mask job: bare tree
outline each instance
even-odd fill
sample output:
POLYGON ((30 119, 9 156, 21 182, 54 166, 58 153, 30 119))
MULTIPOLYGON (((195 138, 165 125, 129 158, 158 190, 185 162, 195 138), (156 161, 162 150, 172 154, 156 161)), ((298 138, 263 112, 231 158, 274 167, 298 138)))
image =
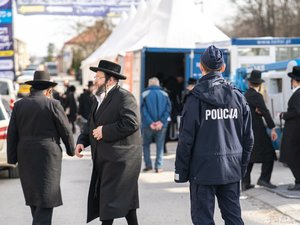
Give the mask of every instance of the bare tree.
POLYGON ((298 28, 300 24, 300 4, 299 0, 231 0, 232 5, 237 8, 237 13, 232 21, 233 21, 229 29, 227 28, 225 32, 230 36, 235 37, 245 37, 268 36, 300 36, 300 31, 298 28))

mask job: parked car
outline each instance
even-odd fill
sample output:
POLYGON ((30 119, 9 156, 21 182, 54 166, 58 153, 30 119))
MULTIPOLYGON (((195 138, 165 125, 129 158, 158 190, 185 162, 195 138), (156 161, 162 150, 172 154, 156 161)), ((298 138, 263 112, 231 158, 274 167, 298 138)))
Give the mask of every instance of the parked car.
POLYGON ((7 130, 9 122, 10 108, 5 106, 7 103, 5 99, 0 98, 0 169, 2 170, 7 169, 9 174, 10 179, 11 178, 18 178, 19 174, 18 167, 7 163, 7 146, 6 142, 7 136, 7 130))
POLYGON ((16 100, 17 92, 15 89, 15 87, 13 81, 7 78, 0 78, 0 94, 4 100, 5 99, 9 104, 11 109, 12 109, 16 100))

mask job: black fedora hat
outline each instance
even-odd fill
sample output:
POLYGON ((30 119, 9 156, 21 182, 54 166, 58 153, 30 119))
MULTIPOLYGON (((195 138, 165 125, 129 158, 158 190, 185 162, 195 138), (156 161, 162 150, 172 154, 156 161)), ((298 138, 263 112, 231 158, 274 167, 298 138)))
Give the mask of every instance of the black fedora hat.
POLYGON ((39 89, 41 90, 46 89, 50 87, 53 87, 57 85, 57 83, 50 81, 50 75, 44 71, 38 70, 34 72, 34 75, 33 80, 29 81, 26 81, 25 83, 33 86, 34 88, 39 89))
POLYGON ((288 76, 292 78, 293 79, 298 80, 296 81, 300 81, 300 66, 294 66, 293 69, 293 71, 289 73, 288 72, 288 76))
POLYGON ((90 67, 90 71, 91 70, 94 72, 101 71, 110 75, 118 79, 120 79, 125 80, 126 78, 127 77, 121 74, 120 75, 121 68, 122 67, 118 64, 105 60, 100 60, 98 67, 90 67))
POLYGON ((246 79, 250 82, 256 84, 260 84, 264 82, 264 81, 265 80, 261 79, 261 75, 262 75, 261 71, 257 70, 252 70, 252 72, 251 72, 249 77, 246 79))

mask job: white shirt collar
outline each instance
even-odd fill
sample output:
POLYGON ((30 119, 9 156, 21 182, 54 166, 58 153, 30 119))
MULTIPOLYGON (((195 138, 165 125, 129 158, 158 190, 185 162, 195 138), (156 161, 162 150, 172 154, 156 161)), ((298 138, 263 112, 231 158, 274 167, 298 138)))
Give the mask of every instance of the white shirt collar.
POLYGON ((293 93, 297 91, 300 87, 299 85, 298 87, 297 87, 293 89, 293 93))
MULTIPOLYGON (((103 100, 105 96, 105 92, 103 92, 100 96, 96 95, 95 96, 98 103, 98 107, 97 107, 98 109, 103 100)), ((108 95, 108 94, 117 84, 114 85, 109 87, 108 88, 106 92, 106 95, 108 95)))

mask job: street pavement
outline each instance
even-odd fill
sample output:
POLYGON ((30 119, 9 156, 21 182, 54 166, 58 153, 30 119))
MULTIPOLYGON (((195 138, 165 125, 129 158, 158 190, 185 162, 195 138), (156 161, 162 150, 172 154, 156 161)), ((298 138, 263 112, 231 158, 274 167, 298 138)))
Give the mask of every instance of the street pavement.
MULTIPOLYGON (((139 181, 140 205, 140 209, 138 209, 138 216, 140 225, 192 225, 190 217, 190 205, 188 184, 177 184, 173 182, 174 173, 173 175, 176 145, 176 142, 172 142, 168 144, 169 153, 164 158, 164 172, 160 173, 148 172, 150 173, 141 173, 139 181)), ((92 165, 90 158, 90 152, 87 148, 83 159, 69 157, 64 154, 63 167, 61 183, 64 205, 54 209, 53 221, 52 225, 79 225, 86 224, 86 211, 87 197, 92 165)), ((300 199, 290 199, 284 198, 260 187, 255 188, 242 193, 241 198, 242 214, 246 225, 291 225, 300 224, 300 199)), ((25 206, 19 179, 8 179, 6 172, 2 171, 0 174, 0 225, 27 225, 31 224, 30 208, 25 206)), ((276 162, 273 174, 272 181, 275 184, 284 184, 293 183, 293 178, 290 170, 276 162)), ((256 183, 260 173, 260 165, 255 165, 252 173, 253 183, 256 183)), ((217 225, 224 224, 216 202, 215 219, 217 225)), ((127 225, 125 218, 115 220, 114 225, 127 225)), ((100 224, 99 220, 97 219, 88 224, 93 225, 100 224)), ((155 157, 155 152, 154 145, 152 145, 153 160, 155 157)))

